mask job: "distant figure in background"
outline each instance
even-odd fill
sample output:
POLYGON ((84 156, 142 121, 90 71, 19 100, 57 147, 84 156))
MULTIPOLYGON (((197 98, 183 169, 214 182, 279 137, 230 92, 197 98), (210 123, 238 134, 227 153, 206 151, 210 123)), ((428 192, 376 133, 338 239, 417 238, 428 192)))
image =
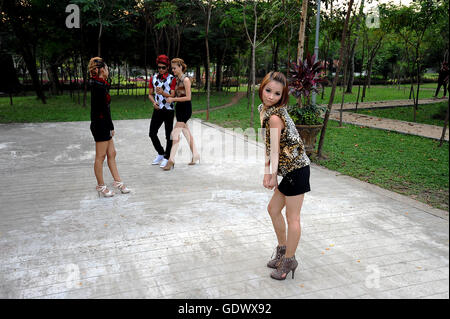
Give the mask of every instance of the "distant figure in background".
POLYGON ((449 77, 449 67, 447 62, 443 62, 440 71, 439 69, 438 84, 434 97, 437 98, 440 90, 440 87, 443 86, 444 92, 443 98, 445 98, 447 93, 447 89, 449 77))
POLYGON ((165 55, 159 55, 156 60, 158 71, 156 74, 151 77, 149 87, 149 98, 152 103, 154 108, 150 124, 149 135, 154 147, 158 154, 153 161, 151 165, 160 165, 161 169, 165 167, 169 159, 172 146, 171 134, 173 129, 174 113, 174 104, 168 101, 168 97, 173 97, 175 94, 176 79, 173 75, 169 73, 170 59, 165 55), (157 134, 163 122, 165 127, 166 149, 163 148, 157 134), (155 93, 155 97, 153 97, 153 93, 155 93))
POLYGON ((116 155, 116 151, 112 137, 115 135, 114 126, 111 117, 110 106, 111 98, 109 92, 110 85, 107 81, 109 74, 108 67, 101 57, 95 57, 90 60, 88 67, 90 75, 89 83, 91 90, 91 120, 90 129, 96 143, 96 152, 94 166, 94 171, 97 181, 96 189, 99 196, 110 197, 114 196, 114 192, 108 189, 105 184, 103 178, 103 164, 106 157, 108 166, 114 179, 113 186, 123 193, 129 193, 130 191, 123 183, 119 175, 115 159, 116 155))

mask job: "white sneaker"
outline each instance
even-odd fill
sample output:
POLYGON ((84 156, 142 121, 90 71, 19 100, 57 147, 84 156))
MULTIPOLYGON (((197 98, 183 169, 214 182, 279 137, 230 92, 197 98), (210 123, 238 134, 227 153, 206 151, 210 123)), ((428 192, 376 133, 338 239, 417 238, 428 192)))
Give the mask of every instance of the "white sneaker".
POLYGON ((163 158, 162 162, 161 163, 160 167, 163 168, 167 165, 168 161, 167 159, 163 158))
POLYGON ((157 165, 161 163, 161 162, 164 158, 164 156, 162 155, 157 155, 152 163, 152 165, 157 165))

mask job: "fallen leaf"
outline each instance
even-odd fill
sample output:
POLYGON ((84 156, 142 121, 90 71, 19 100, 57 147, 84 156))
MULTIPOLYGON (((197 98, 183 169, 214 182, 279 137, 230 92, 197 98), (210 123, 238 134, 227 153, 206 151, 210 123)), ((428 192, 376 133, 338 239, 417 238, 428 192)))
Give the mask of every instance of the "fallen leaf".
POLYGON ((326 250, 330 250, 330 248, 325 248, 326 250))
POLYGON ((321 253, 322 255, 326 253, 322 251, 321 253))
POLYGON ((105 227, 109 226, 107 225, 109 224, 104 224, 105 227))
POLYGON ((330 247, 334 247, 334 244, 330 244, 330 247))
POLYGON ((299 287, 304 288, 304 285, 302 284, 299 285, 301 286, 299 287))
POLYGON ((358 144, 353 145, 356 147, 358 147, 358 144))
POLYGON ((418 266, 417 269, 419 269, 419 270, 423 268, 420 266, 418 266))
POLYGON ((408 215, 407 211, 405 214, 406 215, 408 215))
POLYGON ((360 263, 360 260, 357 260, 358 263, 360 263))

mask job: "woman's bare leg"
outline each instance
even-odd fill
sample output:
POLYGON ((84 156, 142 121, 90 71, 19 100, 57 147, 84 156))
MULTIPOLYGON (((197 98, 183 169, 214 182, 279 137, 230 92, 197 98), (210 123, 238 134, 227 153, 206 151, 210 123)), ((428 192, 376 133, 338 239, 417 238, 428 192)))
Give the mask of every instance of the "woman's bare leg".
POLYGON ((114 144, 113 139, 112 139, 108 141, 107 156, 107 161, 109 169, 114 179, 114 181, 116 181, 120 182, 121 180, 119 175, 115 158, 116 158, 116 150, 114 144))
POLYGON ((286 203, 286 216, 288 227, 287 237, 286 254, 286 259, 294 256, 296 250, 300 239, 301 234, 300 215, 301 210, 304 198, 304 194, 294 196, 287 196, 285 201, 286 203))
POLYGON ((103 163, 105 159, 107 151, 108 145, 108 141, 103 141, 105 142, 96 142, 96 152, 94 164, 94 171, 97 181, 97 185, 104 185, 103 172, 103 163))
POLYGON ((194 139, 187 124, 185 124, 185 126, 182 130, 183 134, 188 142, 193 157, 199 156, 195 145, 194 139))
POLYGON ((279 246, 286 246, 286 226, 284 218, 281 212, 285 205, 285 200, 286 196, 284 195, 276 188, 272 197, 268 205, 267 209, 271 218, 277 238, 279 246))
POLYGON ((180 140, 180 135, 185 124, 184 122, 176 122, 175 126, 172 132, 172 146, 169 159, 170 161, 175 162, 174 159, 178 149, 180 140))

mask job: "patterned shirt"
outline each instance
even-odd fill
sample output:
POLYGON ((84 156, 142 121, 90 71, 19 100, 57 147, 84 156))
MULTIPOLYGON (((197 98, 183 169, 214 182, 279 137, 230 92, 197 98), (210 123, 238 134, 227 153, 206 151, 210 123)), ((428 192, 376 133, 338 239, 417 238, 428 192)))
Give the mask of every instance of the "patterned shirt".
MULTIPOLYGON (((165 73, 164 75, 159 74, 155 74, 150 80, 149 88, 161 87, 166 93, 170 94, 170 91, 175 89, 176 81, 175 77, 169 73, 165 73)), ((166 99, 163 95, 157 94, 155 89, 155 99, 158 104, 160 109, 165 107, 169 110, 173 110, 173 103, 167 103, 166 99)))
POLYGON ((310 160, 306 154, 304 145, 302 139, 301 139, 294 123, 290 117, 285 106, 279 106, 268 108, 262 114, 263 108, 262 104, 258 106, 261 117, 261 125, 263 129, 263 134, 265 137, 266 155, 270 157, 270 129, 269 120, 272 115, 276 115, 284 122, 284 129, 282 129, 280 139, 280 149, 278 169, 278 175, 283 176, 296 169, 310 165, 310 160))

